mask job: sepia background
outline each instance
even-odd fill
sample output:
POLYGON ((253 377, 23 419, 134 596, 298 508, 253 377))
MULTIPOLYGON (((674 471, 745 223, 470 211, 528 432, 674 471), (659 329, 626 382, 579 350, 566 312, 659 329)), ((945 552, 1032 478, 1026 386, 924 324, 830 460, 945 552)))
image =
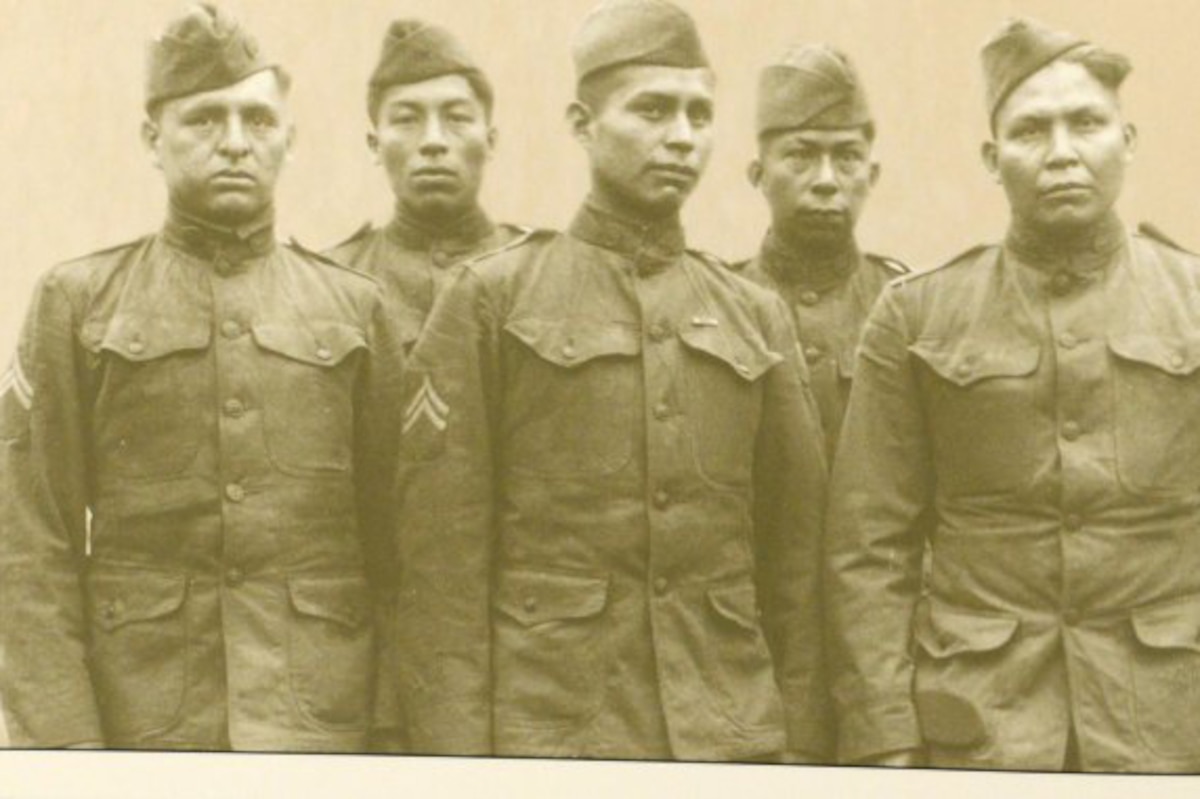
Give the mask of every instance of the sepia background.
MULTIPOLYGON (((981 168, 977 149, 987 132, 978 62, 978 46, 1008 15, 1027 14, 1128 54, 1136 67, 1123 93, 1128 117, 1140 127, 1140 147, 1121 206, 1128 222, 1148 219, 1187 245, 1200 246, 1195 197, 1200 183, 1200 56, 1194 46, 1200 26, 1200 2, 1185 0, 678 0, 694 15, 718 76, 717 140, 709 172, 685 211, 691 243, 727 258, 744 258, 756 249, 768 217, 760 199, 744 180, 745 167, 755 151, 752 124, 756 73, 790 42, 825 41, 842 48, 856 61, 870 96, 879 128, 877 154, 884 171, 859 230, 864 246, 926 269, 983 240, 1002 236, 1005 218, 1002 193, 981 168)), ((279 190, 279 232, 317 248, 333 244, 367 220, 387 218, 391 197, 365 146, 365 84, 388 21, 401 16, 423 17, 451 28, 475 55, 496 86, 500 146, 485 183, 485 206, 499 220, 554 227, 566 224, 586 189, 586 163, 561 118, 574 86, 568 38, 595 0, 228 0, 221 4, 254 30, 265 50, 292 71, 299 144, 279 190)), ((0 360, 7 360, 36 277, 53 263, 136 238, 158 227, 163 215, 162 181, 146 159, 139 140, 145 41, 185 4, 173 0, 0 0, 0 311, 0 360)))

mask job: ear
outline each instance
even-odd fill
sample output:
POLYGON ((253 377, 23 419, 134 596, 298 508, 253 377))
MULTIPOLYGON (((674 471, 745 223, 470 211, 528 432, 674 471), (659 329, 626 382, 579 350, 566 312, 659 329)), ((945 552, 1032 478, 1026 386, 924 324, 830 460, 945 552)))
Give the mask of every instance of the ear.
POLYGON ((286 156, 289 161, 292 158, 298 134, 295 124, 289 124, 287 129, 286 150, 286 156))
POLYGON ((143 144, 151 161, 155 168, 161 170, 162 166, 161 159, 158 150, 158 146, 161 136, 161 130, 159 124, 155 121, 151 119, 145 119, 142 123, 140 133, 143 144))
POLYGON ((868 183, 870 187, 874 188, 879 181, 882 171, 882 165, 877 161, 871 161, 869 167, 868 183))
POLYGON ((582 102, 575 100, 568 105, 565 116, 572 136, 584 146, 589 146, 593 138, 592 125, 595 116, 590 108, 582 102))
POLYGON ((1131 123, 1126 123, 1124 127, 1124 136, 1126 144, 1126 152, 1124 158, 1125 162, 1129 163, 1132 161, 1138 145, 1138 132, 1136 126, 1131 123))
POLYGON ((368 131, 365 138, 368 149, 372 154, 373 163, 377 165, 381 164, 379 149, 379 139, 377 134, 373 128, 372 130, 368 131))
POLYGON ((498 145, 499 137, 498 129, 493 126, 488 126, 487 137, 486 136, 488 150, 487 153, 488 158, 490 159, 498 145))
POLYGON ((755 158, 747 165, 746 176, 748 181, 752 187, 759 188, 763 175, 763 169, 761 159, 755 158))
POLYGON ((998 164, 998 148, 994 141, 989 140, 983 143, 980 150, 981 158, 985 167, 995 182, 1000 183, 1000 178, 998 164))

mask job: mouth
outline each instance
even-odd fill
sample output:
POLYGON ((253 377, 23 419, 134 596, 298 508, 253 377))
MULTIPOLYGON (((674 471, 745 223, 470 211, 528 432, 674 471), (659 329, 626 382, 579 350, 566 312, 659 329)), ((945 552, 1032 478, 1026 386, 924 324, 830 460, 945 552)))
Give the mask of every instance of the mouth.
POLYGON ((452 179, 457 177, 456 173, 451 169, 442 167, 427 167, 414 170, 411 174, 414 179, 452 179))
POLYGON ((1072 182, 1053 185, 1042 190, 1042 195, 1047 198, 1067 198, 1083 196, 1090 193, 1092 189, 1089 185, 1081 183, 1072 182))
POLYGON ((698 173, 695 169, 681 165, 663 164, 654 164, 649 167, 647 171, 655 175, 677 183, 692 183, 697 179, 698 173))
POLYGON ((238 187, 247 187, 255 185, 257 181, 253 175, 247 172, 239 170, 222 170, 214 175, 212 181, 219 186, 238 187))

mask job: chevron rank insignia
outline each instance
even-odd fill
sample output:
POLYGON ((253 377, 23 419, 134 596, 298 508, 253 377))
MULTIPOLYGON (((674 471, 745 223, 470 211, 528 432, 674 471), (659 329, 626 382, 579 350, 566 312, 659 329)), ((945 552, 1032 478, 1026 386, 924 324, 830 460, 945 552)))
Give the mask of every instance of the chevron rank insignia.
POLYGON ((27 411, 32 407, 33 389, 25 375, 18 355, 14 355, 9 366, 0 378, 0 398, 11 393, 18 403, 27 411))
POLYGON ((406 378, 405 403, 402 426, 402 449, 405 456, 414 460, 428 460, 438 456, 444 448, 444 441, 450 414, 450 406, 439 393, 429 373, 410 373, 406 378))

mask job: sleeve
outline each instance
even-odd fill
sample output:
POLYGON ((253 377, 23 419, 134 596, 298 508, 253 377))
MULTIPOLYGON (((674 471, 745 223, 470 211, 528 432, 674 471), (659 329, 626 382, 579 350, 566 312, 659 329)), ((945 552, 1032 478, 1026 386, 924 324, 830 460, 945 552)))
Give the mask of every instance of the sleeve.
POLYGON ((87 469, 83 376, 70 304, 53 274, 39 283, 13 359, 0 382, 0 559, 0 691, 7 730, 14 746, 53 747, 103 743, 101 724, 87 664, 87 644, 80 577, 86 549, 87 469))
POLYGON ((815 404, 808 387, 807 369, 798 348, 786 307, 777 299, 765 323, 768 347, 784 356, 786 362, 766 373, 762 420, 756 443, 754 516, 755 520, 759 594, 766 636, 774 657, 787 720, 788 751, 813 761, 827 757, 830 747, 830 712, 825 680, 821 586, 821 538, 826 499, 827 480, 823 438, 815 404))
POLYGON ((396 595, 394 584, 395 570, 390 527, 394 520, 392 495, 399 438, 399 426, 396 407, 399 403, 404 354, 392 326, 387 321, 382 301, 376 293, 368 326, 369 356, 362 371, 356 403, 355 482, 358 494, 359 517, 368 577, 373 588, 377 648, 372 748, 377 751, 396 752, 403 750, 403 724, 398 705, 394 619, 396 595))
POLYGON ((406 732, 411 750, 422 754, 490 755, 492 747, 490 603, 493 515, 492 411, 495 407, 499 352, 493 312, 478 277, 465 269, 440 297, 413 352, 406 372, 402 412, 401 450, 397 481, 398 517, 395 532, 400 574, 397 624, 406 732))
POLYGON ((904 286, 887 289, 868 318, 860 348, 848 410, 833 471, 826 545, 826 581, 833 698, 839 713, 839 761, 850 763, 881 754, 920 747, 922 743, 912 696, 913 667, 910 655, 911 621, 921 585, 921 562, 933 487, 931 458, 918 384, 908 355, 906 327, 898 301, 904 286))

